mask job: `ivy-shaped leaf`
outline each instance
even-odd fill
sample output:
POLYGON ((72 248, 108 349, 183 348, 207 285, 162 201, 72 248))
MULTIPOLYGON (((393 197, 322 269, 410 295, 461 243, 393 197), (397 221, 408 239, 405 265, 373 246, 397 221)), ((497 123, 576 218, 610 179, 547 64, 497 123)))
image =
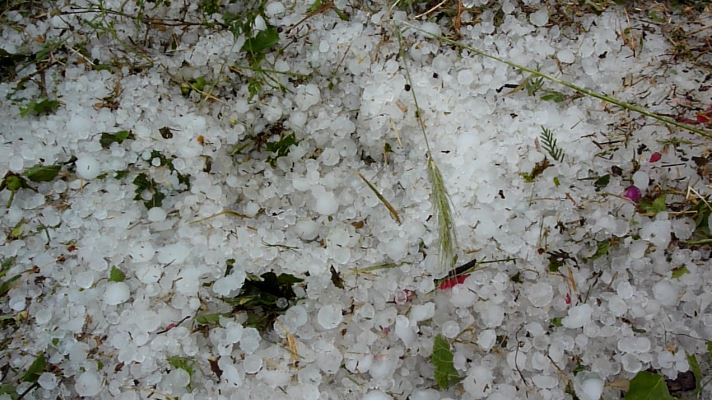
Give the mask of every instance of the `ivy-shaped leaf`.
POLYGON ((450 345, 445 337, 441 335, 437 335, 434 339, 431 361, 434 368, 434 378, 440 390, 445 390, 457 383, 462 379, 454 367, 453 360, 453 354, 450 348, 450 345))
POLYGON ((658 374, 646 371, 642 371, 637 373, 635 377, 630 382, 629 389, 624 398, 624 400, 674 400, 674 399, 669 392, 664 378, 658 374))

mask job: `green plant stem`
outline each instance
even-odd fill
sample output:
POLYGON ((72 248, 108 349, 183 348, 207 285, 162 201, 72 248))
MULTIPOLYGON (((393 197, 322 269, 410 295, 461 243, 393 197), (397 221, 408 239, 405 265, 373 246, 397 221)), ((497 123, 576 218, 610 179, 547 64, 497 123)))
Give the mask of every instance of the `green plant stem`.
POLYGON ((606 102, 657 120, 665 124, 679 128, 708 138, 712 138, 712 132, 686 124, 678 122, 671 118, 657 114, 639 105, 626 102, 605 94, 594 91, 555 77, 546 73, 524 66, 500 57, 492 55, 484 51, 461 42, 428 32, 408 22, 402 22, 403 25, 422 33, 430 37, 451 45, 468 50, 474 53, 510 66, 521 71, 546 79, 550 81, 569 88, 581 94, 596 98, 606 102))

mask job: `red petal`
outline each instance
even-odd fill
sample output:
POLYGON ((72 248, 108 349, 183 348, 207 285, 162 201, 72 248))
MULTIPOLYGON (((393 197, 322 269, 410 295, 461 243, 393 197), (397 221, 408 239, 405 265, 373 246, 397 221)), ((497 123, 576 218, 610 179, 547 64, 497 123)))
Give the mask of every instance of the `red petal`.
POLYGON ((707 124, 711 122, 712 122, 712 115, 709 114, 711 113, 704 112, 702 113, 698 113, 696 117, 696 121, 701 124, 707 124))
POLYGON ((662 156, 661 153, 657 152, 653 152, 650 157, 649 162, 653 163, 656 162, 660 160, 662 156))
POLYGON ((571 303, 571 297, 569 293, 566 293, 565 299, 565 303, 568 305, 572 304, 571 303))
POLYGON ((693 125, 699 124, 699 122, 697 120, 688 118, 683 116, 680 116, 675 118, 676 121, 682 123, 693 125))
POLYGON ((469 275, 470 274, 462 274, 464 275, 459 275, 454 277, 445 279, 440 283, 438 287, 440 290, 444 290, 449 289, 459 284, 461 284, 466 280, 469 275))

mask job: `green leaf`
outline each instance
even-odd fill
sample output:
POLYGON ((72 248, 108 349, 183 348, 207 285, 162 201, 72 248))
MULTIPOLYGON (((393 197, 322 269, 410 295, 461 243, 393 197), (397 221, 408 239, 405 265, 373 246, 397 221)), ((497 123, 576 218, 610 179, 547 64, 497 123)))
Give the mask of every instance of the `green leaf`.
POLYGON ((295 133, 291 133, 287 135, 282 137, 278 140, 273 142, 266 143, 265 147, 267 151, 269 151, 275 154, 275 156, 269 158, 269 161, 273 166, 276 159, 288 155, 290 148, 298 143, 295 133))
POLYGON ((708 354, 712 354, 712 341, 707 341, 706 344, 706 346, 708 354))
POLYGON ((14 257, 10 257, 8 258, 4 258, 0 263, 0 278, 4 277, 6 274, 14 264, 16 258, 14 257))
POLYGON ((545 92, 541 97, 542 100, 555 102, 558 103, 563 102, 566 98, 564 94, 556 91, 555 91, 550 90, 545 92))
POLYGON ((520 173, 520 175, 527 183, 531 183, 548 168, 552 165, 546 157, 541 161, 536 163, 530 172, 526 173, 520 173))
POLYGON ((674 268, 672 271, 672 278, 678 279, 688 273, 690 271, 685 267, 687 266, 679 266, 681 267, 674 268))
POLYGON ((22 375, 21 380, 25 382, 36 382, 43 371, 44 373, 47 363, 44 354, 39 354, 35 359, 24 374, 22 375))
POLYGON ((61 168, 61 165, 49 165, 45 166, 38 164, 34 166, 27 169, 24 174, 28 179, 34 182, 45 182, 52 181, 58 174, 61 168))
POLYGON ((196 324, 201 325, 207 325, 209 326, 216 325, 219 323, 220 317, 223 315, 220 313, 213 313, 211 314, 206 314, 198 315, 195 319, 196 324))
POLYGON ((60 102, 56 100, 51 100, 47 98, 41 98, 39 99, 30 101, 27 105, 20 107, 20 114, 22 117, 43 115, 52 113, 58 109, 60 102))
POLYGON ((643 213, 648 214, 655 215, 658 213, 666 211, 667 208, 666 205, 665 195, 663 194, 652 200, 643 198, 639 204, 639 208, 643 213))
POLYGON ((597 178, 594 182, 595 190, 598 191, 602 190, 604 188, 609 184, 610 180, 610 174, 606 174, 597 178))
POLYGON ((248 319, 247 325, 251 325, 261 331, 266 331, 272 327, 272 322, 292 304, 296 296, 292 286, 297 283, 304 281, 290 274, 284 274, 277 275, 273 272, 266 272, 259 277, 248 275, 238 296, 222 299, 235 307, 236 311, 242 311, 246 312, 248 319))
POLYGON ((125 280, 125 276, 124 272, 117 267, 116 266, 112 266, 109 276, 109 281, 114 282, 122 282, 125 280))
POLYGON ((687 357, 690 368, 695 378, 696 385, 695 389, 698 393, 701 389, 701 382, 703 378, 701 369, 696 357, 694 354, 691 354, 687 357))
POLYGON ((114 133, 110 133, 106 132, 101 133, 100 142, 101 146, 105 149, 109 149, 112 143, 117 143, 121 144, 128 139, 135 139, 135 137, 131 131, 123 130, 114 133))
POLYGON ((269 26, 268 28, 257 33, 254 37, 247 39, 241 48, 251 54, 256 54, 261 53, 270 49, 278 43, 279 39, 279 33, 275 27, 269 26))
POLYGON ((658 374, 646 371, 642 371, 637 373, 635 377, 630 382, 629 389, 624 398, 624 400, 674 400, 674 399, 669 392, 664 378, 658 374))
POLYGON ((9 174, 5 176, 5 177, 0 185, 0 190, 6 189, 12 192, 14 192, 22 188, 27 188, 29 187, 25 179, 18 175, 9 174))
POLYGON ((186 371, 192 379, 193 371, 194 373, 193 366, 193 362, 189 358, 185 357, 176 356, 172 356, 167 359, 170 366, 175 369, 182 369, 186 371))
POLYGON ((562 318, 560 317, 555 317, 551 319, 550 324, 551 326, 556 327, 561 327, 562 325, 562 318))
POLYGON ((1 283, 0 286, 0 297, 2 297, 6 295, 12 287, 15 281, 17 281, 21 276, 22 275, 18 274, 1 283))
POLYGON ((445 390, 457 383, 462 379, 454 367, 453 360, 453 354, 446 338, 441 335, 437 335, 434 339, 431 359, 434 369, 434 378, 438 386, 441 390, 445 390))
POLYGON ((10 396, 10 398, 14 400, 18 398, 18 395, 17 390, 15 386, 11 384, 0 384, 0 395, 2 395, 6 394, 10 396))
POLYGON ((310 13, 314 13, 321 9, 322 5, 323 7, 324 1, 322 0, 316 0, 307 8, 307 12, 310 13))
POLYGON ((134 200, 142 200, 146 208, 149 209, 155 207, 160 207, 165 196, 158 188, 157 184, 154 180, 149 178, 147 174, 141 173, 134 179, 133 184, 136 186, 134 200), (152 194, 150 200, 143 200, 142 194, 147 190, 152 194))
POLYGON ((588 259, 592 260, 595 260, 599 258, 608 254, 610 245, 610 241, 609 240, 606 240, 598 242, 596 252, 588 259))

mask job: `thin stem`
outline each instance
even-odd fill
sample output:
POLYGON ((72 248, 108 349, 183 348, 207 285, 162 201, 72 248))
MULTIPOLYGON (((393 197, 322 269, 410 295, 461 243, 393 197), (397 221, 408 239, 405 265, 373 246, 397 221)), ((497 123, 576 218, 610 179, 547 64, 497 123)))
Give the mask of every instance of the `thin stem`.
POLYGON ((500 57, 489 54, 484 51, 466 44, 424 30, 407 22, 401 22, 406 26, 437 40, 468 50, 474 53, 510 66, 521 71, 546 79, 550 81, 569 88, 579 93, 602 100, 609 103, 654 119, 664 123, 708 138, 712 138, 712 132, 676 121, 672 118, 660 115, 650 111, 643 107, 636 104, 626 102, 618 99, 574 84, 555 77, 546 73, 521 65, 500 57))

